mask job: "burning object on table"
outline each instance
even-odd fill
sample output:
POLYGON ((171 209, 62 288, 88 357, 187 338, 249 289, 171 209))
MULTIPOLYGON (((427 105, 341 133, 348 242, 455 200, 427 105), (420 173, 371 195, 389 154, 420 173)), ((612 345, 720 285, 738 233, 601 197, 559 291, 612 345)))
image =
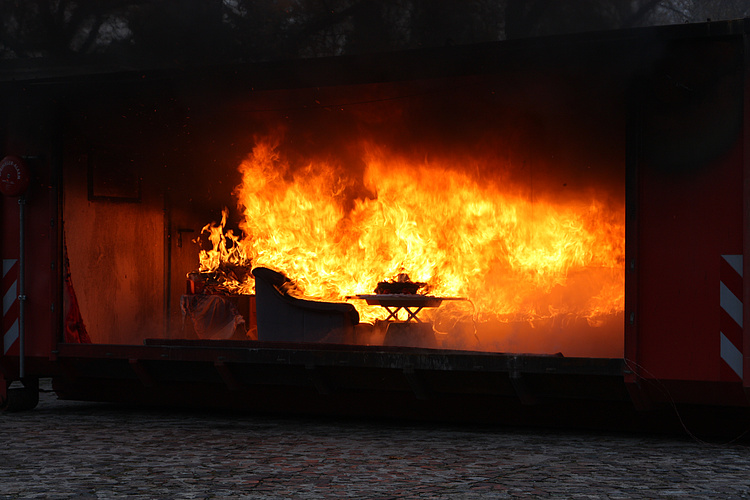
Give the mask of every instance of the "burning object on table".
POLYGON ((420 289, 426 287, 427 283, 421 282, 412 282, 407 273, 399 273, 394 280, 379 282, 374 292, 376 294, 417 294, 420 289))

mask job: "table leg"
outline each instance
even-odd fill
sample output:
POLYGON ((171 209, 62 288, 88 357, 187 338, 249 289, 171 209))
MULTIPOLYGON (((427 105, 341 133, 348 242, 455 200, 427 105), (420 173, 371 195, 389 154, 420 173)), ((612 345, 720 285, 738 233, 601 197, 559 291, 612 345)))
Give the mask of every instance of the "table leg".
POLYGON ((385 306, 383 307, 387 310, 389 314, 385 320, 386 321, 393 319, 394 321, 398 321, 397 313, 401 308, 400 306, 398 307, 385 306))
POLYGON ((413 320, 414 322, 421 323, 421 321, 417 318, 417 314, 421 311, 423 307, 420 306, 413 310, 408 307, 405 307, 408 316, 406 322, 413 320))
POLYGON ((394 320, 392 321, 399 322, 398 313, 401 309, 405 310, 407 314, 407 319, 403 322, 407 323, 410 322, 423 323, 417 316, 419 312, 423 309, 423 306, 416 307, 412 306, 383 306, 389 313, 385 321, 394 320))

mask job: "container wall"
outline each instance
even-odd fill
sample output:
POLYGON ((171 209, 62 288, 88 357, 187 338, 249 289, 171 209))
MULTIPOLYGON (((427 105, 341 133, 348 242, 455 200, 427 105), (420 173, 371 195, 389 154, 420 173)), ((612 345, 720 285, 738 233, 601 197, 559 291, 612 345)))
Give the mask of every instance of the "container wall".
POLYGON ((48 358, 61 335, 60 322, 63 306, 60 292, 58 220, 58 190, 57 169, 60 159, 59 120, 58 109, 54 104, 40 98, 32 91, 25 91, 11 99, 0 100, 4 112, 0 121, 0 157, 11 155, 21 158, 28 172, 29 181, 28 188, 17 196, 0 195, 0 256, 3 266, 2 282, 3 312, 0 331, 2 349, 0 353, 1 366, 8 380, 18 379, 20 347, 24 344, 24 357, 28 367, 48 358), (22 252, 21 237, 24 243, 22 252))
MULTIPOLYGON (((218 131, 205 132, 204 127, 212 128, 212 122, 192 127, 193 111, 176 102, 171 92, 165 97, 161 88, 148 85, 133 92, 116 84, 114 93, 94 93, 79 102, 68 123, 64 169, 64 229, 72 279, 87 332, 94 343, 139 344, 146 338, 196 337, 193 331, 186 333, 179 302, 186 289, 186 274, 197 265, 199 231, 229 200, 229 192, 214 196, 215 185, 205 182, 206 175, 211 177, 217 158, 211 156, 211 150, 196 151, 196 144, 213 141, 218 131)), ((223 190, 223 173, 213 180, 223 190)))
POLYGON ((743 50, 741 37, 730 39, 705 39, 665 43, 649 65, 639 98, 640 122, 637 168, 638 188, 634 195, 637 199, 637 251, 632 255, 637 273, 637 292, 635 320, 637 339, 628 355, 641 375, 647 378, 714 381, 740 381, 742 376, 742 354, 743 168, 742 123, 743 101, 743 50))

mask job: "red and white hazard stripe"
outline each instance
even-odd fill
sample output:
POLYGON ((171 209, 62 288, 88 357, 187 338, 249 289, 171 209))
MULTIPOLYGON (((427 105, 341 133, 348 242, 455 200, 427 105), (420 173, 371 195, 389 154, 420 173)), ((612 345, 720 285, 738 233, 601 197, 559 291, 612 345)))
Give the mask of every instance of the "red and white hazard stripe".
POLYGON ((720 274, 720 303, 721 307, 720 338, 720 350, 721 358, 732 370, 738 377, 743 378, 743 255, 722 255, 720 274))
POLYGON ((3 337, 3 354, 6 354, 13 344, 17 342, 19 337, 18 306, 18 259, 4 259, 3 263, 2 289, 3 295, 3 323, 4 328, 3 337))

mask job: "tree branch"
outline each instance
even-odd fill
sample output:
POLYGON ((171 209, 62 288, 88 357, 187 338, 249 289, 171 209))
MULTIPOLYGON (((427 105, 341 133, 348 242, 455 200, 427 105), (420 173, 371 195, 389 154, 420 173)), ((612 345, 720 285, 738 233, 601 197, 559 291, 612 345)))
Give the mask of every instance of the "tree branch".
POLYGON ((625 28, 634 26, 660 3, 663 0, 649 0, 641 5, 636 11, 624 21, 622 27, 625 28))

